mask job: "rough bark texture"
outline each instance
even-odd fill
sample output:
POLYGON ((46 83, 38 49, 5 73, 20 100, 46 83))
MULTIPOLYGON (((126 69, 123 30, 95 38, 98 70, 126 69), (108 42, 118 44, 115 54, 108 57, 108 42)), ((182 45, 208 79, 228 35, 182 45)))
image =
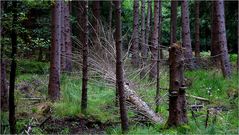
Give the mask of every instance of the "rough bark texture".
POLYGON ((177 44, 174 44, 170 46, 169 54, 170 74, 170 79, 169 98, 169 116, 168 121, 167 123, 169 127, 176 126, 187 123, 186 106, 186 102, 184 84, 183 79, 184 81, 183 72, 184 69, 183 64, 183 50, 181 46, 177 44))
POLYGON ((159 3, 159 21, 158 26, 159 24, 158 33, 158 37, 159 35, 158 40, 159 40, 158 43, 157 58, 157 79, 156 94, 156 98, 155 96, 156 100, 156 112, 160 111, 159 110, 159 106, 160 92, 160 60, 159 62, 160 56, 160 45, 162 44, 160 44, 161 28, 161 7, 162 9, 161 2, 162 4, 161 0, 159 0, 158 5, 159 3))
POLYGON ((199 11, 200 5, 200 1, 196 1, 195 4, 196 15, 195 18, 196 19, 195 24, 195 57, 200 57, 200 20, 199 16, 200 10, 199 11))
POLYGON ((121 30, 121 6, 120 1, 116 1, 114 2, 115 6, 115 16, 116 30, 115 34, 116 44, 116 83, 117 89, 119 93, 119 98, 120 112, 121 122, 122 132, 124 133, 128 131, 129 127, 127 113, 127 109, 125 103, 126 100, 125 97, 124 83, 123 70, 122 56, 121 51, 122 51, 121 30))
POLYGON ((93 23, 93 30, 94 28, 93 32, 92 36, 93 34, 93 45, 97 47, 97 48, 101 46, 98 45, 100 45, 99 41, 98 37, 99 39, 100 23, 100 1, 98 0, 97 1, 93 1, 93 21, 92 25, 93 23))
POLYGON ((88 100, 87 96, 87 92, 88 88, 87 89, 88 77, 88 1, 86 0, 82 1, 81 1, 83 5, 83 16, 82 21, 84 22, 82 28, 83 26, 83 30, 84 34, 82 35, 83 37, 83 51, 82 55, 83 59, 82 72, 82 90, 81 105, 81 109, 82 113, 86 113, 87 105, 87 100, 88 100))
POLYGON ((224 2, 223 0, 219 0, 214 2, 215 3, 216 11, 216 21, 218 24, 218 34, 217 32, 218 38, 220 49, 221 68, 223 73, 224 77, 230 77, 232 72, 231 66, 229 58, 227 45, 226 32, 225 24, 224 9, 224 2))
MULTIPOLYGON (((147 11, 147 15, 146 28, 146 33, 145 37, 146 35, 146 40, 145 41, 147 45, 146 47, 147 47, 145 51, 144 54, 146 54, 146 56, 141 56, 147 58, 148 52, 148 47, 147 46, 151 43, 149 43, 150 41, 150 35, 151 27, 150 23, 151 25, 151 20, 152 8, 151 1, 149 1, 151 0, 147 1, 148 5, 147 11)), ((145 60, 147 60, 146 58, 145 60)))
POLYGON ((214 2, 212 2, 212 17, 211 32, 211 50, 212 62, 216 64, 215 65, 219 67, 220 65, 220 56, 218 54, 220 53, 220 49, 218 43, 218 35, 217 37, 218 25, 217 27, 218 23, 216 21, 216 11, 217 13, 216 8, 214 2))
POLYGON ((16 66, 17 66, 16 62, 17 44, 17 35, 16 31, 17 15, 17 3, 18 2, 14 1, 12 3, 12 7, 13 17, 12 24, 11 39, 12 45, 11 60, 12 58, 11 65, 10 77, 9 98, 9 118, 10 132, 11 134, 15 134, 16 132, 16 126, 15 109, 15 101, 14 92, 15 86, 16 70, 16 66))
POLYGON ((188 8, 188 4, 187 0, 183 0, 181 4, 182 8, 182 45, 185 49, 184 51, 185 63, 187 68, 192 69, 194 68, 193 57, 191 44, 190 29, 189 13, 188 8))
POLYGON ((132 56, 131 62, 134 67, 138 67, 139 63, 139 53, 138 55, 139 51, 138 53, 139 49, 139 34, 138 36, 139 30, 139 2, 138 0, 134 0, 134 4, 133 11, 134 9, 133 20, 133 27, 132 42, 131 48, 132 56))
POLYGON ((61 35, 62 34, 61 27, 62 29, 61 24, 62 20, 61 19, 61 15, 60 15, 62 3, 60 1, 56 1, 52 8, 52 38, 51 49, 50 68, 49 82, 48 89, 48 95, 51 100, 54 101, 58 99, 60 95, 60 71, 61 63, 60 65, 61 47, 61 42, 62 44, 61 35))
POLYGON ((71 33, 70 17, 70 5, 69 1, 66 1, 64 7, 64 18, 65 30, 64 34, 65 42, 66 58, 66 62, 65 71, 70 72, 72 71, 72 48, 71 33))
POLYGON ((61 65, 61 71, 65 71, 66 65, 66 51, 65 36, 65 12, 64 8, 65 9, 64 7, 66 6, 66 3, 63 1, 61 1, 61 9, 59 13, 61 21, 61 26, 60 24, 61 30, 61 39, 60 37, 61 41, 61 61, 60 59, 61 65))
POLYGON ((142 0, 141 3, 141 43, 140 41, 141 47, 141 64, 142 72, 140 74, 141 78, 145 76, 146 72, 145 65, 146 67, 147 61, 147 48, 148 48, 146 43, 145 32, 145 0, 142 0))
POLYGON ((177 39, 176 40, 177 28, 176 30, 177 24, 177 10, 178 2, 175 0, 171 0, 171 24, 170 28, 171 26, 170 31, 170 45, 172 45, 172 43, 176 43, 177 39))
POLYGON ((153 37, 153 42, 151 48, 151 60, 150 75, 149 77, 152 79, 156 79, 157 73, 157 57, 158 51, 157 53, 158 47, 158 32, 159 26, 158 28, 159 24, 159 2, 160 1, 156 0, 154 2, 154 29, 152 39, 153 37))

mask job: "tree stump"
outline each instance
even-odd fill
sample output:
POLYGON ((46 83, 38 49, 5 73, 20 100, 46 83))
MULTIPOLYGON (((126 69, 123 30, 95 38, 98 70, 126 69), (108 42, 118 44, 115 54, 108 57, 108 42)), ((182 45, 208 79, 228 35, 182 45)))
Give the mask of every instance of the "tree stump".
POLYGON ((183 62, 184 60, 183 49, 180 45, 176 44, 174 44, 170 46, 169 53, 170 74, 170 78, 169 97, 169 116, 168 121, 167 123, 169 127, 176 126, 186 123, 187 123, 186 106, 186 100, 185 89, 184 78, 183 74, 184 68, 183 62))

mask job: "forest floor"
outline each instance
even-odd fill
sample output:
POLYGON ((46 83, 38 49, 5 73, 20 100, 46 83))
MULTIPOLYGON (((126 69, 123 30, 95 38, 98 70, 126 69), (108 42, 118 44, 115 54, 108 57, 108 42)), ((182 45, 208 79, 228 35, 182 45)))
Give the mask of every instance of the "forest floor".
MULTIPOLYGON (((30 132, 32 134, 50 134, 54 133, 59 134, 121 134, 120 121, 118 109, 115 105, 115 89, 106 85, 100 78, 97 82, 92 80, 89 82, 88 91, 89 91, 88 98, 89 99, 87 112, 84 116, 80 110, 81 84, 81 77, 79 72, 74 72, 70 74, 64 73, 61 78, 61 98, 57 103, 52 103, 47 100, 48 74, 48 63, 37 62, 33 61, 19 61, 18 67, 18 73, 16 85, 16 106, 17 128, 18 133, 30 132)), ((187 98, 188 106, 188 124, 176 128, 166 129, 165 124, 167 122, 168 112, 167 90, 160 90, 161 98, 159 114, 163 116, 164 120, 163 124, 152 124, 144 121, 143 117, 134 110, 129 108, 128 114, 130 122, 130 129, 129 134, 159 134, 157 133, 169 134, 238 134, 238 91, 238 77, 234 66, 234 71, 231 79, 224 79, 219 68, 208 67, 203 69, 199 69, 192 71, 186 71, 185 74, 189 86, 187 90, 187 94, 208 99, 209 103, 190 97, 187 98)), ((129 78, 138 83, 145 83, 145 87, 137 88, 136 92, 143 100, 147 102, 150 107, 155 108, 155 85, 151 82, 137 78, 129 78)), ((163 88, 168 88, 168 84, 169 76, 167 68, 161 69, 160 86, 163 88)), ((3 128, 1 133, 9 133, 9 129, 7 119, 7 113, 1 113, 2 123, 3 128)), ((235 58, 230 59, 235 65, 235 58)))

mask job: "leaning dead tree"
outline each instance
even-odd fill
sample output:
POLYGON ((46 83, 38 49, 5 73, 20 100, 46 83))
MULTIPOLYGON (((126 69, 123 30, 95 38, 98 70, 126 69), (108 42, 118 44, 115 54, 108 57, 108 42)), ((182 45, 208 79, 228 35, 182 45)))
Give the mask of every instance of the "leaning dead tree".
POLYGON ((184 83, 183 69, 184 71, 183 62, 184 57, 183 54, 183 50, 181 46, 177 44, 174 44, 170 46, 169 52, 169 56, 170 74, 170 79, 169 98, 169 116, 168 121, 167 123, 169 127, 176 126, 186 123, 187 123, 186 106, 186 99, 184 83))
MULTIPOLYGON (((99 36, 100 42, 99 42, 102 47, 102 49, 97 49, 93 46, 89 46, 88 59, 89 66, 88 68, 90 72, 89 73, 89 79, 90 79, 95 82, 98 82, 98 79, 101 78, 101 82, 104 80, 106 84, 107 85, 112 87, 113 89, 116 85, 116 72, 115 74, 116 68, 115 69, 116 61, 116 49, 114 45, 115 41, 111 39, 106 39, 108 38, 107 34, 102 34, 109 32, 104 30, 108 29, 101 26, 101 31, 99 36)), ((146 118, 153 123, 161 123, 163 122, 163 118, 156 113, 154 111, 147 103, 143 101, 139 95, 134 91, 134 82, 133 82, 126 78, 130 75, 127 75, 128 71, 126 67, 123 67, 124 82, 123 85, 125 93, 126 102, 130 104, 130 107, 134 108, 137 112, 138 113, 146 118)), ((81 68, 83 64, 82 61, 82 55, 79 55, 79 52, 74 52, 73 57, 73 61, 81 68)), ((74 40, 81 50, 83 47, 81 41, 80 41, 76 39, 74 40)), ((127 53, 123 53, 122 62, 125 63, 127 56, 129 52, 129 48, 127 53)), ((122 36, 122 41, 124 38, 124 36, 122 36)))

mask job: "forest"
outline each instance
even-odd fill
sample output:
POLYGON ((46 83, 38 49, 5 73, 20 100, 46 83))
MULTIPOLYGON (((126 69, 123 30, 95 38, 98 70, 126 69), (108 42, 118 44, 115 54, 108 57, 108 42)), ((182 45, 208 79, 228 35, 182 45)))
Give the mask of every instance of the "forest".
POLYGON ((0 81, 1 89, 0 134, 134 134, 239 134, 239 112, 238 107, 239 100, 238 96, 239 92, 239 1, 209 0, 9 0, 0 0, 1 8, 0 34, 1 46, 1 64, 0 81))

